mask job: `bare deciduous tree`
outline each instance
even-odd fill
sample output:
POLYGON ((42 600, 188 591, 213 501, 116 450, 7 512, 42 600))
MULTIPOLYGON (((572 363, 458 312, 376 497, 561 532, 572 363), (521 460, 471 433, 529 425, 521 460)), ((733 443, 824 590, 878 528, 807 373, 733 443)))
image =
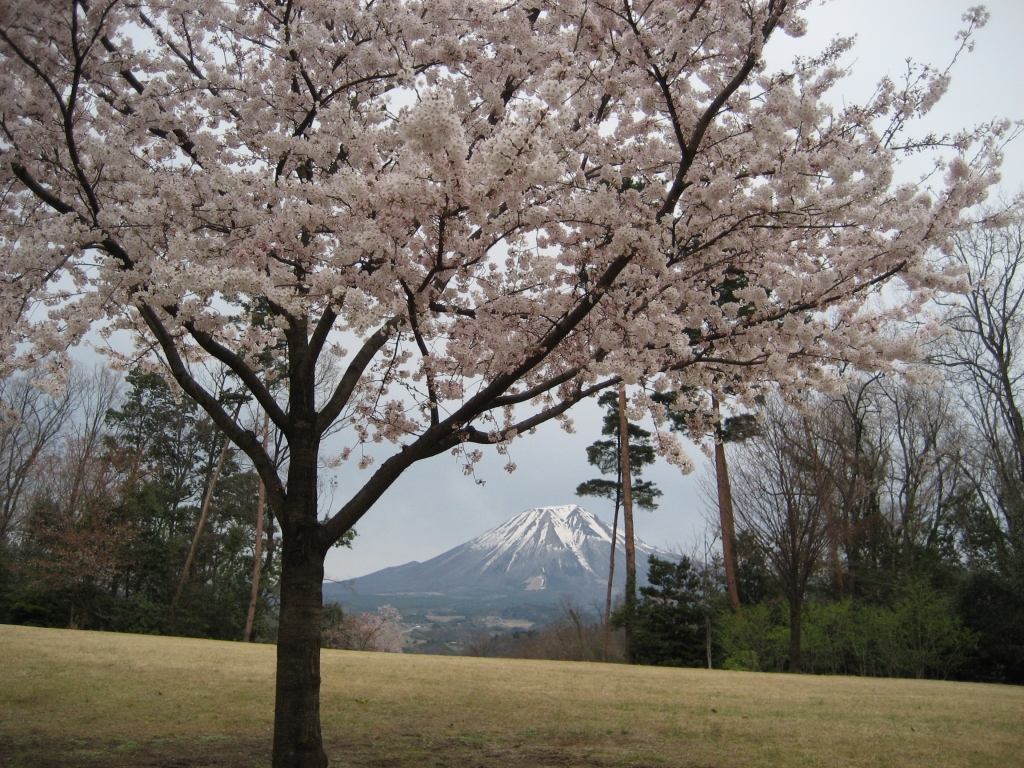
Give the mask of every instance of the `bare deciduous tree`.
POLYGON ((74 370, 71 376, 72 409, 51 449, 44 457, 45 465, 32 494, 30 524, 33 538, 40 546, 30 556, 28 565, 35 577, 48 585, 69 590, 75 606, 68 626, 85 628, 88 624, 93 594, 98 589, 106 588, 123 562, 123 550, 132 537, 131 525, 115 519, 114 510, 118 502, 124 474, 130 468, 115 455, 116 448, 106 444, 104 425, 107 412, 116 405, 121 395, 121 377, 98 365, 90 374, 74 370))
POLYGON ((906 575, 925 550, 934 549, 953 524, 953 510, 966 494, 964 467, 965 440, 952 393, 945 387, 916 386, 895 378, 871 377, 853 382, 846 393, 833 399, 819 398, 815 417, 817 426, 813 438, 819 446, 813 453, 816 481, 828 518, 830 563, 839 598, 864 594, 866 590, 888 589, 887 581, 892 574, 906 575))
POLYGON ((789 670, 800 672, 801 619, 804 600, 809 581, 816 572, 828 542, 828 515, 821 487, 824 480, 814 469, 828 464, 829 459, 819 455, 820 444, 813 439, 815 426, 812 415, 786 406, 777 398, 770 398, 764 408, 765 420, 759 437, 737 446, 732 478, 736 517, 740 529, 748 533, 766 555, 789 606, 790 621, 789 670))
POLYGON ((962 430, 948 390, 913 386, 902 380, 874 377, 852 383, 844 395, 834 398, 810 396, 797 408, 772 398, 764 412, 763 434, 738 450, 734 485, 739 526, 765 556, 790 607, 790 669, 800 670, 800 615, 806 589, 827 556, 840 598, 891 592, 894 583, 911 581, 924 556, 942 555, 956 526, 956 511, 970 490, 965 483, 962 430))
POLYGON ((1024 220, 1018 218, 1015 224, 999 228, 978 227, 957 237, 951 260, 965 270, 970 290, 964 298, 949 302, 945 322, 953 331, 935 351, 934 360, 945 366, 951 380, 955 383, 964 409, 969 416, 972 431, 970 464, 972 480, 994 523, 1005 534, 1000 540, 1000 560, 1018 562, 1024 550, 1024 393, 1024 220))
POLYGON ((62 431, 71 417, 80 394, 77 377, 71 377, 67 387, 56 396, 51 396, 32 384, 36 372, 30 371, 0 381, 0 501, 0 548, 18 534, 27 517, 27 503, 42 471, 45 455, 61 437, 62 431))

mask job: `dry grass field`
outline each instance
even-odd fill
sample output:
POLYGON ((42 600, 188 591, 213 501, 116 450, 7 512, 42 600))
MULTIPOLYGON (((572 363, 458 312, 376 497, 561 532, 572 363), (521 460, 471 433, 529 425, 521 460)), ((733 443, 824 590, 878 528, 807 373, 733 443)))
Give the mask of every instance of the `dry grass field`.
MULTIPOLYGON (((470 768, 508 766, 671 766, 731 768, 822 766, 951 766, 990 767, 1024 766, 1024 688, 941 682, 777 675, 568 663, 323 651, 323 725, 331 766, 446 766, 470 768)), ((198 640, 0 626, 0 766, 76 768, 80 766, 269 766, 274 660, 273 647, 198 640)))

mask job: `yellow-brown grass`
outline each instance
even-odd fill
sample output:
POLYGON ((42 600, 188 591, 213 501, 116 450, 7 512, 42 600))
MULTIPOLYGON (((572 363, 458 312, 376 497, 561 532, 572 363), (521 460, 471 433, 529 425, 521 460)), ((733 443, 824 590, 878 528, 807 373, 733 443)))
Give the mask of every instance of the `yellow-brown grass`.
MULTIPOLYGON (((624 765, 720 766, 727 768, 762 766, 1024 766, 1024 688, 947 682, 783 675, 554 662, 380 654, 325 650, 323 654, 322 720, 332 764, 624 765)), ((269 744, 272 721, 274 647, 173 638, 0 626, 0 735, 9 750, 30 742, 58 751, 68 743, 115 744, 205 743, 235 739, 269 744)))

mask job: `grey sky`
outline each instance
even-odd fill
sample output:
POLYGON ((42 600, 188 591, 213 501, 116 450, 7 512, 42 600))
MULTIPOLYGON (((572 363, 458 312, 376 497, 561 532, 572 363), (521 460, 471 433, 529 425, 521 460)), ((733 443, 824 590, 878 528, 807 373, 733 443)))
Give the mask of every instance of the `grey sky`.
MULTIPOLYGON (((519 467, 511 476, 502 469, 505 459, 490 452, 476 469, 483 486, 464 476, 455 459, 444 455, 412 467, 383 497, 358 525, 353 549, 333 550, 327 558, 327 578, 346 579, 412 560, 426 560, 473 537, 530 507, 582 502, 583 506, 610 522, 610 503, 574 497, 576 485, 596 474, 585 460, 585 447, 599 437, 599 407, 587 402, 572 413, 577 433, 570 436, 551 423, 512 445, 511 458, 519 467)), ((856 48, 846 59, 854 73, 833 92, 837 103, 866 100, 881 76, 900 77, 907 57, 944 68, 959 45, 954 39, 968 4, 946 0, 835 0, 809 9, 809 33, 803 39, 774 41, 768 50, 769 62, 777 68, 796 55, 814 55, 835 35, 857 35, 856 48)), ((1000 117, 1024 120, 1024 4, 1019 0, 998 0, 986 4, 992 15, 989 25, 976 34, 977 49, 957 62, 950 91, 929 117, 924 127, 937 132, 951 131, 1000 117)), ((705 526, 698 485, 708 463, 696 447, 690 452, 700 468, 687 478, 662 462, 644 475, 658 484, 665 494, 656 513, 637 513, 637 536, 658 548, 688 548, 705 526)), ((1007 149, 1002 188, 1005 194, 1015 194, 1024 184, 1024 138, 1007 149)), ((337 475, 336 501, 340 502, 366 474, 349 465, 337 475)), ((908 181, 921 171, 909 166, 903 173, 908 181)))

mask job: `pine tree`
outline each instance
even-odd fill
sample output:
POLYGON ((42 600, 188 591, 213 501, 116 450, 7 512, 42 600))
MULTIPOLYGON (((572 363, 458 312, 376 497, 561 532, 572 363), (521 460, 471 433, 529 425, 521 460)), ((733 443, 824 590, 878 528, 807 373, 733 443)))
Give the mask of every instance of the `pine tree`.
MULTIPOLYGON (((600 478, 588 480, 577 487, 576 495, 600 497, 615 500, 605 613, 605 633, 603 654, 606 659, 615 562, 615 554, 619 514, 623 499, 623 475, 619 396, 617 392, 606 392, 597 401, 606 411, 602 421, 602 431, 609 439, 595 441, 587 449, 588 462, 599 469, 602 475, 615 475, 615 480, 600 478)), ((663 494, 651 481, 640 480, 644 467, 654 463, 656 456, 651 440, 651 433, 635 424, 629 423, 626 431, 628 456, 631 477, 630 488, 632 501, 642 509, 652 511, 658 507, 655 500, 663 494)), ((627 602, 634 603, 628 599, 631 587, 635 592, 635 562, 631 570, 627 561, 627 602)), ((627 541, 625 546, 630 549, 631 542, 627 541)), ((633 533, 631 524, 628 533, 633 533)), ((627 626, 627 635, 632 627, 627 626)))
POLYGON ((703 667, 706 653, 705 621, 701 605, 701 579, 686 556, 676 563, 651 556, 649 560, 648 586, 640 588, 641 598, 635 609, 632 651, 635 663, 666 666, 703 667))

